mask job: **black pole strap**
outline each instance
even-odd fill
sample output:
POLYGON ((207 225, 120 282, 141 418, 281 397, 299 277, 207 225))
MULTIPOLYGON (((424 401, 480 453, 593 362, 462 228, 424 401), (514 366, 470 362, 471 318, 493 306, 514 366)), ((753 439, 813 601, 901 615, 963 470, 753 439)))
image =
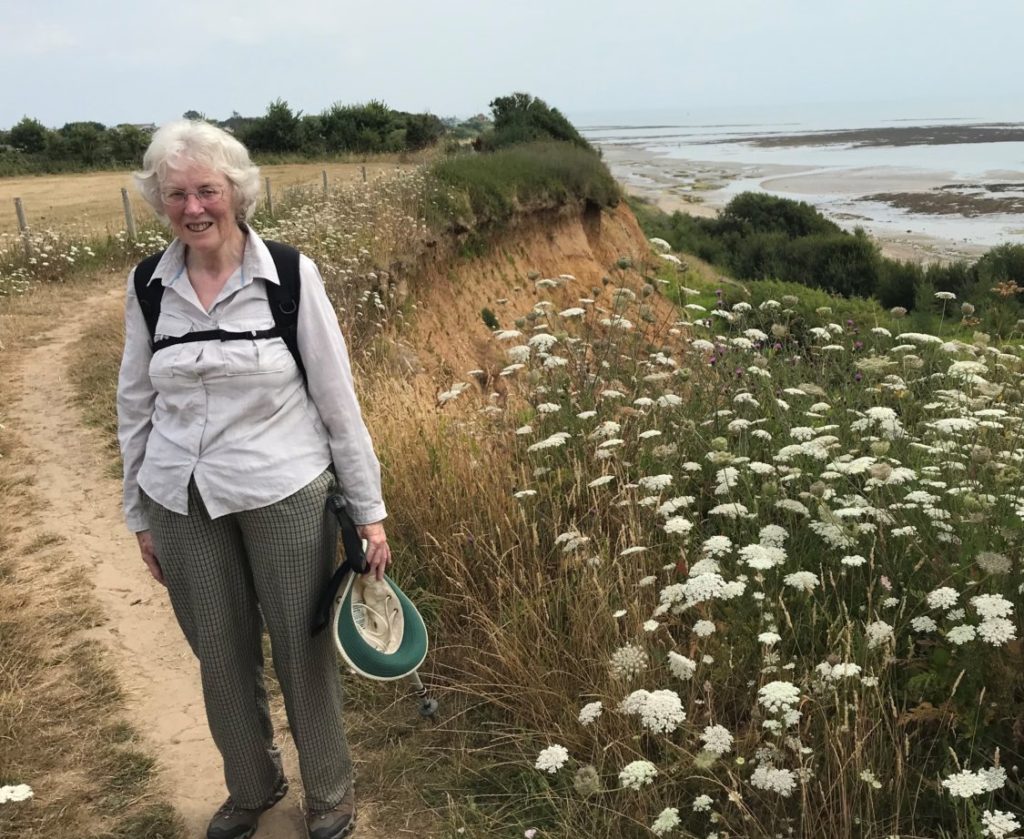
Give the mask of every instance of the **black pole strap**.
POLYGON ((346 574, 350 571, 357 574, 365 573, 367 565, 361 539, 354 523, 347 512, 342 497, 336 493, 327 497, 325 504, 322 549, 323 553, 322 560, 328 567, 335 563, 338 537, 340 531, 345 558, 335 571, 319 599, 311 629, 311 637, 319 634, 329 622, 331 609, 334 600, 346 574))

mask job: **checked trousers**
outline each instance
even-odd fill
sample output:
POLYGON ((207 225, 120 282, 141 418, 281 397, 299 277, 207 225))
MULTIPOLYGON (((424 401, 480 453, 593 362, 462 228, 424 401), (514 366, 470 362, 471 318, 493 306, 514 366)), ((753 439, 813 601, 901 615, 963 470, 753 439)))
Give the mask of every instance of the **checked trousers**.
POLYGON ((326 810, 338 805, 352 783, 352 767, 342 719, 342 689, 329 631, 309 637, 317 599, 333 570, 321 558, 324 502, 336 480, 328 470, 298 492, 269 506, 211 519, 193 480, 189 486, 189 514, 184 516, 168 510, 142 494, 155 546, 175 615, 199 663, 206 711, 212 737, 222 756, 227 790, 238 807, 256 808, 269 798, 282 771, 273 733, 263 675, 262 630, 265 622, 270 638, 274 668, 281 686, 289 724, 298 752, 307 809, 326 810))

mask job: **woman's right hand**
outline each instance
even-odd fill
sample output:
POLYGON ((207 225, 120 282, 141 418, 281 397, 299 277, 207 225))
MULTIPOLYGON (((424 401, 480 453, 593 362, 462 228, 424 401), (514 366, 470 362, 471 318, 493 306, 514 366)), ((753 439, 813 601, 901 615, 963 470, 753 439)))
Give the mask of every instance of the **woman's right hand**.
POLYGON ((152 576, 162 585, 166 586, 166 584, 161 567, 157 558, 151 532, 147 530, 136 533, 140 551, 143 559, 152 576))

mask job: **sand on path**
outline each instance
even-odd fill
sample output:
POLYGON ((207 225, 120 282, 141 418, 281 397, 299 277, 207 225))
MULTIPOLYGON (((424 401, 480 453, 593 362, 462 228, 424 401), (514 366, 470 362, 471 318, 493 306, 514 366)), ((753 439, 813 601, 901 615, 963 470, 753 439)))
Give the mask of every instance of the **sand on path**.
MULTIPOLYGON (((73 316, 21 355, 13 380, 15 392, 7 422, 18 433, 31 457, 42 504, 35 521, 18 535, 27 541, 53 531, 66 536, 72 564, 84 568, 95 585, 94 595, 107 619, 85 635, 102 640, 109 650, 127 700, 127 715, 158 762, 163 792, 185 821, 187 838, 205 836, 206 822, 225 796, 221 761, 208 732, 196 662, 173 616, 163 587, 153 580, 140 559, 135 537, 125 529, 121 513, 121 482, 109 475, 109 454, 105 452, 99 432, 84 425, 67 374, 73 347, 98 311, 122 305, 123 288, 97 291, 73 316)), ((256 839, 295 839, 306 836, 300 807, 301 787, 293 743, 287 734, 281 709, 275 708, 275 725, 292 787, 286 798, 262 818, 256 839)), ((359 800, 357 836, 363 839, 384 839, 409 833, 378 825, 374 803, 359 800)))

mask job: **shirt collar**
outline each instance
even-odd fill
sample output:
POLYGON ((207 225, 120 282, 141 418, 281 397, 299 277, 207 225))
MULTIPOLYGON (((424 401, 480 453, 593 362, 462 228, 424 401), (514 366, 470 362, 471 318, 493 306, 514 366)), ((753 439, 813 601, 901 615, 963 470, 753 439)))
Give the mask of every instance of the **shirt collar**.
MULTIPOLYGON (((259 236, 247 225, 243 224, 242 228, 246 236, 246 244, 244 249, 241 268, 242 286, 249 284, 253 279, 260 278, 280 286, 280 279, 274 262, 269 250, 259 236)), ((185 276, 185 245, 176 237, 168 247, 159 261, 149 282, 160 281, 163 286, 169 287, 185 276)))

